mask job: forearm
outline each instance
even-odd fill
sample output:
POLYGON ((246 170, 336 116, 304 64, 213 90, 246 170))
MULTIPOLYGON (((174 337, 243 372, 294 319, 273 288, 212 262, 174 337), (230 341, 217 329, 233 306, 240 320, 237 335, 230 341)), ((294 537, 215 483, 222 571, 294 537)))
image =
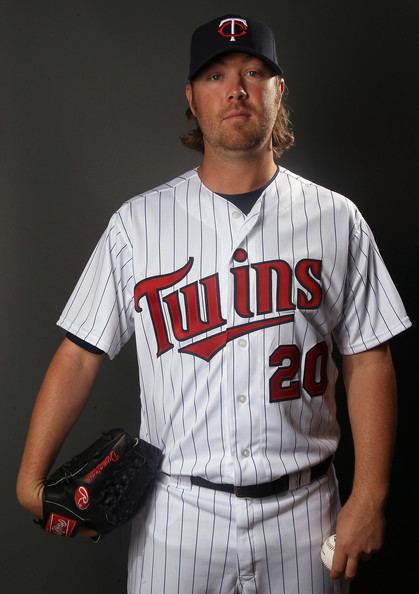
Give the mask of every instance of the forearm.
POLYGON ((347 393, 348 409, 354 445, 355 459, 354 476, 352 494, 356 496, 367 496, 373 498, 377 505, 385 503, 388 492, 396 428, 397 411, 396 406, 396 391, 395 378, 390 351, 388 345, 383 346, 359 355, 355 355, 344 358, 344 380, 347 393))
POLYGON ((63 442, 71 428, 79 416, 87 401, 93 384, 102 362, 103 356, 95 355, 84 350, 65 339, 51 361, 35 403, 30 423, 17 481, 17 494, 20 504, 34 512, 39 514, 40 495, 42 488, 43 482, 55 459, 63 442))
POLYGON ((389 488, 390 475, 396 428, 396 393, 394 372, 388 345, 383 345, 369 351, 355 355, 344 357, 343 364, 344 381, 347 393, 348 409, 354 445, 355 457, 354 477, 352 490, 338 517, 336 531, 336 547, 331 574, 333 578, 344 576, 350 579, 355 576, 359 560, 367 558, 382 547, 384 535, 385 518, 384 511, 389 488))

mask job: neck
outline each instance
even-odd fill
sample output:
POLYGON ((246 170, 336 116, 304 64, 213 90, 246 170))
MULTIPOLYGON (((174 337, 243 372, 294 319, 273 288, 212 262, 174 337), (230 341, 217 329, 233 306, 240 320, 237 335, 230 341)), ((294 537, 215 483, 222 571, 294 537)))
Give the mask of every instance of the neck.
POLYGON ((210 147, 206 147, 203 159, 198 171, 199 176, 202 182, 213 192, 227 194, 237 194, 249 192, 262 186, 272 178, 276 171, 277 167, 273 159, 273 155, 271 150, 258 153, 246 154, 239 154, 236 150, 233 154, 213 152, 210 147))

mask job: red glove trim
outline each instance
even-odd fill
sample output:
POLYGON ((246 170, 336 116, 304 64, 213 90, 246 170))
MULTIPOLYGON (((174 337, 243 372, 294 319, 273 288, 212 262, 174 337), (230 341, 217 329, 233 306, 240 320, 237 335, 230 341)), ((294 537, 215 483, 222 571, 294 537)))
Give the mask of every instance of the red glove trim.
POLYGON ((77 523, 76 521, 67 517, 51 512, 49 516, 45 525, 45 531, 54 534, 54 535, 70 537, 73 533, 77 523))

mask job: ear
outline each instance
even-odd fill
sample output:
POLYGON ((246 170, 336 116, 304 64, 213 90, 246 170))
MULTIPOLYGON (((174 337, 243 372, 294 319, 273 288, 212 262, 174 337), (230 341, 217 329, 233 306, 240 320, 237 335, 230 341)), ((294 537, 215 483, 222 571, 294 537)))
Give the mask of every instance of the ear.
POLYGON ((280 108, 282 102, 282 98, 285 90, 285 83, 284 79, 278 76, 276 79, 277 93, 278 113, 280 108))
POLYGON ((185 90, 185 94, 188 102, 189 107, 193 115, 196 117, 195 108, 194 110, 193 101, 193 91, 191 83, 188 81, 186 84, 185 90))
POLYGON ((280 98, 282 98, 285 88, 285 82, 283 78, 279 78, 278 81, 278 88, 280 96, 280 98))

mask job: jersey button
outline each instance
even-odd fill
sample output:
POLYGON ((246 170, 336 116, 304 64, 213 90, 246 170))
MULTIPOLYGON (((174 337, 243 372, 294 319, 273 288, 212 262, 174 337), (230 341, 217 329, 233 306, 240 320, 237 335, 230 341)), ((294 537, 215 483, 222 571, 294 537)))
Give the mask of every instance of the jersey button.
POLYGON ((232 216, 235 219, 237 219, 241 217, 241 213, 238 211, 233 211, 232 216))
POLYGON ((242 394, 238 396, 238 400, 240 403, 244 403, 248 400, 247 399, 246 395, 242 394))
POLYGON ((245 348, 247 345, 247 340, 243 339, 241 339, 238 341, 238 345, 242 348, 245 348))
POLYGON ((242 456, 245 457, 249 457, 250 455, 250 450, 246 448, 242 450, 242 456))

